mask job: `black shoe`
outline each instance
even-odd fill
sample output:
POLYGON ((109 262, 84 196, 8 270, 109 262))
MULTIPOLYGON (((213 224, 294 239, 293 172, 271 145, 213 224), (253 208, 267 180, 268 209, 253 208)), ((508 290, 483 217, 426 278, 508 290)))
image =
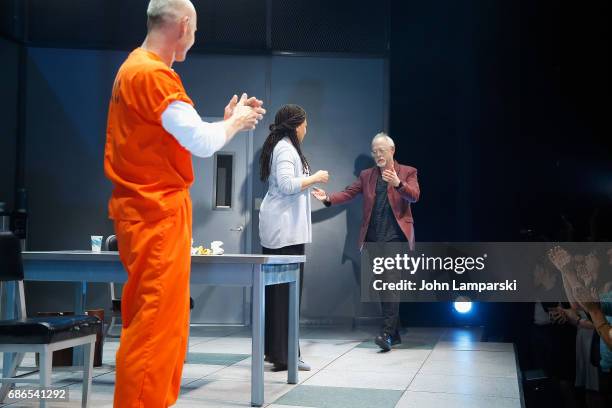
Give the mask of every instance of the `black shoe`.
POLYGON ((271 371, 276 372, 283 371, 287 371, 287 364, 279 363, 273 363, 273 367, 272 367, 271 371))
POLYGON ((383 333, 375 338, 375 342, 382 350, 386 352, 391 350, 392 344, 392 339, 390 335, 386 333, 383 333))
POLYGON ((396 335, 391 336, 391 344, 392 346, 397 345, 402 343, 401 337, 400 337, 399 333, 394 334, 396 335))

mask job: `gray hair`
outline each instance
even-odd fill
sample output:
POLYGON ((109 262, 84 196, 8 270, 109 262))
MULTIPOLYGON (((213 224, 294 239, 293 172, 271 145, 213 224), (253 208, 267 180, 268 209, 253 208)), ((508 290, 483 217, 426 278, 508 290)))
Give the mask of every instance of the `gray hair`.
POLYGON ((375 141, 379 139, 384 139, 391 147, 395 147, 395 145, 393 139, 383 132, 380 132, 374 136, 371 143, 374 144, 375 141))
POLYGON ((190 0, 150 0, 147 9, 147 24, 148 30, 161 26, 167 23, 177 21, 181 15, 180 11, 188 4, 192 4, 190 0))

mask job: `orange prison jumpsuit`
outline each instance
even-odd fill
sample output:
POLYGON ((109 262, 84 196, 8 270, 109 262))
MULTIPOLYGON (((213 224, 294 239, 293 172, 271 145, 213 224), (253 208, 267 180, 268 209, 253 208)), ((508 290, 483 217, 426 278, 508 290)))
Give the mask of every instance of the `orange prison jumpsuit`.
POLYGON ((114 407, 166 407, 175 403, 178 397, 184 358, 186 352, 189 316, 189 290, 191 231, 191 202, 188 190, 193 181, 193 171, 190 153, 178 144, 175 138, 164 130, 161 124, 161 114, 172 101, 182 101, 194 105, 185 91, 179 76, 153 53, 139 48, 132 52, 118 71, 113 88, 108 117, 104 167, 106 176, 112 181, 114 188, 109 204, 109 213, 114 222, 121 260, 129 276, 122 293, 122 314, 123 328, 116 358, 116 384, 114 398, 114 407))

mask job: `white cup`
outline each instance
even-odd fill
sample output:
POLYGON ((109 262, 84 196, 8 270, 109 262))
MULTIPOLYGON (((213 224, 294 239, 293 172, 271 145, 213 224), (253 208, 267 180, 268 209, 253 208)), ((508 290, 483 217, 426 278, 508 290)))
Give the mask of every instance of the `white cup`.
POLYGON ((92 252, 99 252, 101 251, 102 243, 102 236, 91 236, 91 248, 92 252))

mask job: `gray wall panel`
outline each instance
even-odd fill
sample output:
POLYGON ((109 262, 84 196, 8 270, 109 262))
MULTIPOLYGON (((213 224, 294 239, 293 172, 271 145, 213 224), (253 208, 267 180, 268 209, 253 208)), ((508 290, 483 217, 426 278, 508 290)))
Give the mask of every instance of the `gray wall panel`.
MULTIPOLYGON (((308 133, 304 142, 304 150, 314 170, 322 169, 330 171, 330 180, 327 186, 322 186, 328 192, 337 191, 352 183, 363 166, 368 164, 371 138, 378 132, 383 130, 386 114, 384 110, 384 61, 379 59, 320 58, 302 57, 275 57, 272 64, 272 93, 270 105, 274 111, 284 103, 297 103, 304 107, 308 115, 308 133)), ((360 304, 359 299, 359 254, 357 243, 361 214, 361 199, 356 200, 346 205, 328 209, 313 199, 313 242, 307 249, 308 262, 305 271, 302 311, 305 318, 319 319, 368 315, 377 305, 360 304)))

